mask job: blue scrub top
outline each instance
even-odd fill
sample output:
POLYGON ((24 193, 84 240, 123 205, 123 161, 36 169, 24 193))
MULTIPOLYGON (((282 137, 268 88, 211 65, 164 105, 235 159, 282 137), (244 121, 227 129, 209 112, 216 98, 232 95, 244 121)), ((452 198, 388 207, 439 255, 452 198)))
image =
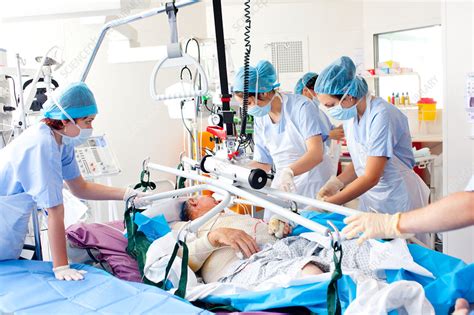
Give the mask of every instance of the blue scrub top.
POLYGON ((253 160, 265 164, 273 164, 272 158, 268 149, 265 145, 264 139, 275 141, 279 141, 279 137, 286 131, 285 127, 287 123, 286 119, 289 118, 298 129, 305 140, 313 136, 319 135, 323 135, 323 142, 330 131, 321 123, 318 107, 305 96, 292 94, 286 94, 281 96, 283 100, 282 105, 281 120, 277 123, 273 123, 268 115, 254 118, 254 143, 255 143, 253 160))
POLYGON ((63 186, 63 180, 72 180, 81 175, 74 154, 74 147, 71 145, 58 145, 54 137, 53 132, 48 126, 43 123, 37 123, 26 130, 17 138, 0 151, 0 196, 7 196, 25 192, 36 202, 38 208, 50 208, 62 204, 63 202, 62 190, 63 186))
MULTIPOLYGON (((412 147, 411 137, 407 117, 395 106, 378 97, 372 97, 370 112, 366 111, 359 121, 354 123, 354 135, 356 142, 364 145, 367 151, 367 156, 375 156, 373 157, 383 156, 389 158, 395 156, 401 160, 408 168, 414 168, 415 162, 412 147), (369 132, 366 131, 367 123, 369 132)), ((347 120, 344 124, 344 129, 347 130, 347 120)))
POLYGON ((332 123, 330 119, 327 114, 320 109, 319 108, 320 105, 318 105, 318 110, 320 111, 321 115, 322 123, 325 125, 323 126, 327 126, 326 130, 323 130, 327 133, 323 133, 323 141, 326 142, 330 143, 331 139, 329 139, 329 131, 333 130, 335 127, 332 123))

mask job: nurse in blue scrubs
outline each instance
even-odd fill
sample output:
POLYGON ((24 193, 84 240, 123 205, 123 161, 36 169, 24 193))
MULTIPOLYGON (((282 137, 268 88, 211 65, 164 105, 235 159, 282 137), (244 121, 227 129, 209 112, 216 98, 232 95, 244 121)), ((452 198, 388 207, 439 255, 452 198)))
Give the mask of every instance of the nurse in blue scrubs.
POLYGON ((340 142, 344 137, 344 132, 341 124, 337 127, 333 125, 328 116, 326 107, 320 105, 319 101, 317 99, 317 95, 314 90, 314 86, 318 76, 318 74, 314 72, 306 72, 297 82, 294 89, 294 94, 304 95, 314 103, 319 108, 320 120, 325 126, 325 128, 329 130, 328 137, 324 142, 325 152, 331 161, 331 175, 337 175, 337 173, 341 151, 341 146, 340 142))
MULTIPOLYGON (((312 198, 330 177, 331 173, 331 162, 328 156, 324 152, 324 143, 329 131, 326 125, 321 121, 318 107, 304 96, 291 94, 281 94, 277 89, 278 85, 276 71, 272 64, 267 61, 260 61, 256 66, 249 68, 249 102, 248 113, 254 117, 254 153, 252 167, 257 167, 269 171, 274 165, 276 172, 272 187, 280 190, 294 192, 300 195, 312 198)), ((235 76, 234 85, 234 95, 238 102, 243 103, 244 77, 244 71, 242 67, 235 76)), ((265 219, 269 219, 270 212, 265 211, 265 219)))
MULTIPOLYGON (((52 99, 45 103, 44 118, 41 122, 28 128, 17 138, 0 151, 0 260, 18 259, 22 250, 31 213, 37 209, 46 209, 48 213, 48 233, 53 262, 53 271, 58 280, 82 280, 84 271, 73 269, 69 267, 66 249, 63 196, 62 192, 64 181, 72 193, 80 199, 99 200, 125 200, 139 193, 129 188, 115 188, 85 181, 81 175, 74 154, 74 147, 81 144, 89 138, 92 133, 92 125, 98 110, 93 94, 84 83, 74 83, 52 95, 52 99)), ((136 206, 144 206, 147 202, 136 197, 136 206)))
POLYGON ((429 188, 413 170, 415 163, 411 145, 411 139, 407 117, 396 107, 388 103, 381 98, 370 96, 367 84, 364 79, 356 75, 356 68, 352 60, 348 57, 341 57, 321 72, 315 84, 315 91, 322 106, 326 106, 330 115, 335 119, 344 121, 343 126, 352 163, 337 177, 332 177, 320 190, 317 197, 328 202, 341 205, 360 196, 360 210, 366 211, 375 210, 388 213, 402 212, 422 207, 427 205, 429 194, 429 188))

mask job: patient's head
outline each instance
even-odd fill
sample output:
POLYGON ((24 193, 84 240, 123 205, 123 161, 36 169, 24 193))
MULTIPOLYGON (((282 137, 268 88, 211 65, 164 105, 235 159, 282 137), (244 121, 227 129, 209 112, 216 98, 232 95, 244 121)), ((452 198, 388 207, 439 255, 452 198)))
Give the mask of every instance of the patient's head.
POLYGON ((184 202, 180 217, 181 221, 195 220, 203 215, 216 206, 219 202, 214 199, 213 197, 209 196, 201 196, 195 197, 190 198, 185 202, 184 202))

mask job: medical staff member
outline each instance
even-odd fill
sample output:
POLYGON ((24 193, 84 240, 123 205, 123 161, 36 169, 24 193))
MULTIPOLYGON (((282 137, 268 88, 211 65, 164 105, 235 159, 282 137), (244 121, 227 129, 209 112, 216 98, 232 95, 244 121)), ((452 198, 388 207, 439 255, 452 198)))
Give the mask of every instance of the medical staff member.
MULTIPOLYGON (((63 179, 71 192, 80 199, 101 200, 125 200, 138 193, 131 189, 115 188, 85 181, 81 175, 74 154, 74 148, 87 140, 92 133, 92 123, 98 111, 93 94, 84 83, 74 83, 52 95, 52 99, 45 102, 42 122, 32 126, 26 130, 17 138, 0 151, 0 260, 19 259, 27 232, 29 219, 32 211, 41 208, 48 212, 48 233, 53 262, 53 272, 58 280, 82 280, 84 271, 70 268, 67 257, 64 220, 63 190, 63 179)), ((138 206, 146 205, 146 201, 136 199, 138 206)))
MULTIPOLYGON (((455 193, 425 207, 415 210, 391 215, 378 213, 367 213, 354 215, 344 219, 345 226, 342 232, 348 239, 358 237, 358 243, 360 244, 369 239, 396 238, 409 238, 413 233, 440 232, 449 231, 474 225, 474 176, 473 174, 464 192, 455 193)), ((468 300, 461 298, 457 298, 455 305, 455 311, 451 314, 458 315, 471 314, 468 300)))
POLYGON ((308 72, 298 80, 295 86, 294 93, 306 96, 308 98, 314 102, 318 107, 320 115, 320 120, 325 124, 325 128, 329 130, 328 138, 324 142, 325 152, 329 157, 331 161, 331 175, 336 176, 341 152, 341 145, 339 141, 344 138, 344 133, 342 125, 335 127, 331 122, 326 112, 327 109, 323 106, 320 106, 319 102, 317 99, 317 95, 314 91, 314 87, 318 74, 314 72, 308 72))
MULTIPOLYGON (((320 119, 319 111, 317 107, 304 96, 291 94, 285 95, 279 93, 276 89, 279 85, 276 81, 276 70, 269 61, 260 61, 256 66, 249 68, 249 101, 248 114, 254 116, 254 154, 252 167, 259 167, 269 172, 273 164, 277 172, 271 186, 281 190, 294 192, 312 198, 330 176, 330 160, 323 158, 323 135, 328 133, 320 119)), ((238 102, 243 103, 244 77, 244 71, 242 67, 235 76, 234 85, 234 95, 238 102)), ((270 214, 266 210, 265 219, 269 218, 270 214)))
POLYGON ((356 68, 352 60, 348 57, 341 57, 321 72, 315 84, 315 91, 321 104, 328 108, 328 113, 335 119, 344 121, 343 126, 352 163, 344 169, 339 176, 331 178, 319 191, 317 198, 336 204, 343 204, 360 196, 360 209, 364 211, 374 210, 391 213, 407 211, 425 206, 428 202, 429 190, 427 186, 413 170, 415 163, 411 145, 411 138, 407 118, 398 108, 388 103, 381 98, 371 96, 368 92, 368 86, 364 79, 356 75, 356 68))
POLYGON ((453 230, 474 225, 474 174, 464 192, 459 192, 448 196, 423 208, 402 213, 398 212, 392 215, 377 213, 367 213, 355 215, 345 218, 344 222, 348 225, 342 231, 348 239, 359 236, 358 241, 359 244, 370 238, 407 238, 411 233, 440 232, 453 230))

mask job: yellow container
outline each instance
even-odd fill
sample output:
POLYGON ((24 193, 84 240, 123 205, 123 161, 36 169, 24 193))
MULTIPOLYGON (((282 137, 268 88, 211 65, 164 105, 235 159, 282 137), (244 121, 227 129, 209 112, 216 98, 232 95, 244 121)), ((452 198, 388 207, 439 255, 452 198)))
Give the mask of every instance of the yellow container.
POLYGON ((436 104, 438 103, 431 98, 422 98, 417 102, 418 108, 418 120, 421 121, 435 121, 436 119, 436 104))

